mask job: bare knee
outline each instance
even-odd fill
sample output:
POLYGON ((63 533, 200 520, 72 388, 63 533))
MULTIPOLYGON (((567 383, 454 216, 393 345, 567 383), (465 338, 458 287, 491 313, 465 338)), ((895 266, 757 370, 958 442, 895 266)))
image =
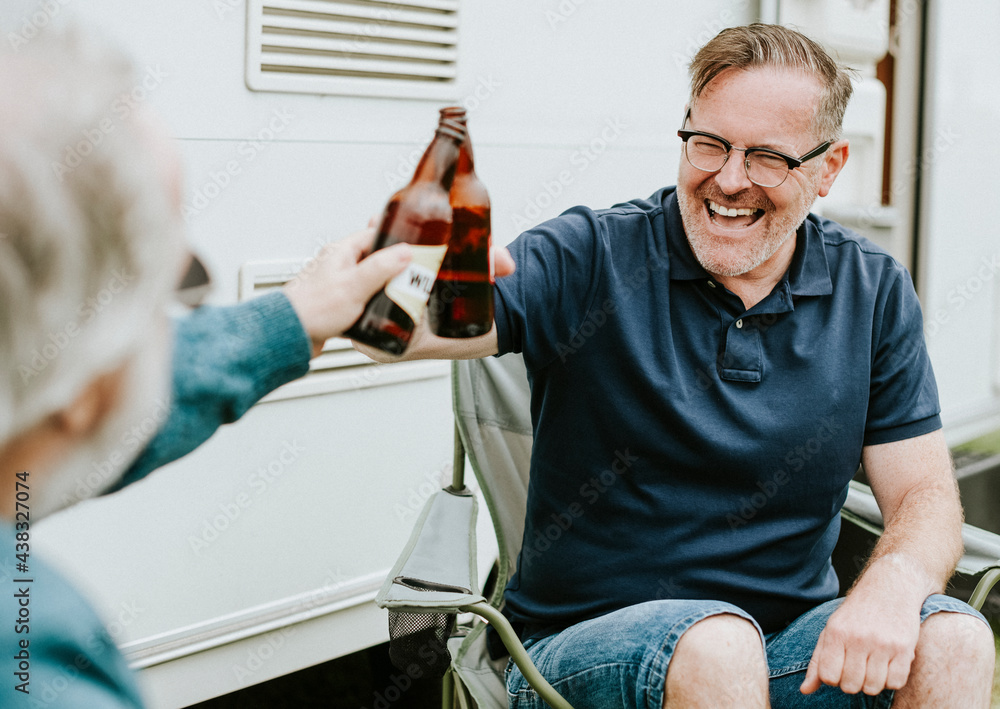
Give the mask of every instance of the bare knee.
POLYGON ((701 664, 725 664, 733 660, 746 661, 755 655, 763 660, 763 649, 759 633, 753 623, 732 613, 708 617, 694 624, 679 640, 671 662, 681 659, 695 661, 701 664))
POLYGON ((761 638, 753 623, 737 615, 724 614, 709 617, 696 623, 684 633, 678 642, 668 667, 665 691, 665 706, 730 707, 743 709, 767 706, 767 680, 766 661, 761 638))
POLYGON ((989 707, 995 658, 995 649, 992 633, 987 625, 977 618, 962 613, 942 612, 931 616, 922 624, 913 664, 906 685, 897 692, 893 707, 903 709, 914 707, 959 707, 971 709, 985 709, 989 707))
POLYGON ((922 625, 916 650, 917 660, 941 660, 954 667, 957 663, 988 666, 991 676, 995 657, 995 648, 993 636, 989 627, 979 619, 962 613, 942 612, 931 615, 922 625))

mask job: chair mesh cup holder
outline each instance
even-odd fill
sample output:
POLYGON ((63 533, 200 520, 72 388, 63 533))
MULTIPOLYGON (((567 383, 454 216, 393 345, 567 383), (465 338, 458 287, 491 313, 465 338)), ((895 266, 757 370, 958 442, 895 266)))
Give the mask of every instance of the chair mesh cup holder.
MULTIPOLYGON (((452 657, 447 646, 447 641, 454 629, 456 617, 451 613, 419 613, 389 610, 388 619, 390 641, 389 654, 392 664, 401 671, 409 672, 415 664, 420 670, 420 676, 435 678, 443 677, 451 665, 452 657)), ((469 589, 400 576, 393 579, 394 582, 414 590, 428 592, 436 591, 470 593, 469 589)))

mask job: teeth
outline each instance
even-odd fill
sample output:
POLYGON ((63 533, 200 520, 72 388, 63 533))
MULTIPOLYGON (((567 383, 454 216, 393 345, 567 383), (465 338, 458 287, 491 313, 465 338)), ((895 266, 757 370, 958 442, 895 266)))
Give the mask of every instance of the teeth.
POLYGON ((724 216, 730 217, 743 216, 752 216, 758 211, 757 209, 743 208, 739 209, 731 208, 719 205, 713 201, 709 201, 709 206, 712 211, 724 216))

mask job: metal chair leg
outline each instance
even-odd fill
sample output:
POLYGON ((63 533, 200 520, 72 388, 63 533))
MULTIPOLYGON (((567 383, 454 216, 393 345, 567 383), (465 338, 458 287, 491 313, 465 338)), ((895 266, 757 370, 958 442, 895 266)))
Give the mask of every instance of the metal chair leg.
POLYGON ((558 693, 539 672, 533 663, 507 619, 497 610, 485 602, 481 602, 460 608, 461 612, 471 612, 485 619, 497 632, 510 653, 513 660, 525 678, 536 691, 542 699, 555 709, 573 709, 569 702, 558 693))
POLYGON ((996 568, 990 568, 984 575, 976 587, 969 601, 969 605, 977 610, 981 609, 988 595, 994 586, 1000 579, 1000 569, 996 568))
POLYGON ((455 684, 454 671, 450 668, 442 679, 442 709, 453 709, 454 705, 455 684))

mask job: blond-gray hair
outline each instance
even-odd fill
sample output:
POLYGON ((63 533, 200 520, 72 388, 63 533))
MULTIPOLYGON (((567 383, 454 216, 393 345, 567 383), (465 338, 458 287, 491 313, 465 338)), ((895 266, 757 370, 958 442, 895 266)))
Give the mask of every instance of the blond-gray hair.
POLYGON ((119 52, 75 29, 44 32, 16 50, 0 50, 0 246, 0 449, 19 433, 72 402, 90 380, 123 364, 147 332, 148 323, 163 306, 177 273, 181 249, 181 223, 166 186, 163 169, 151 151, 151 123, 140 115, 143 108, 121 101, 136 88, 133 67, 119 52))
POLYGON ((836 140, 841 136, 843 117, 852 93, 851 70, 841 67, 819 44, 798 31, 778 25, 755 23, 749 25, 724 29, 697 52, 689 67, 691 82, 690 104, 694 106, 697 99, 713 79, 727 69, 748 70, 758 68, 778 68, 798 70, 812 74, 821 82, 823 89, 814 124, 817 139, 836 140))

